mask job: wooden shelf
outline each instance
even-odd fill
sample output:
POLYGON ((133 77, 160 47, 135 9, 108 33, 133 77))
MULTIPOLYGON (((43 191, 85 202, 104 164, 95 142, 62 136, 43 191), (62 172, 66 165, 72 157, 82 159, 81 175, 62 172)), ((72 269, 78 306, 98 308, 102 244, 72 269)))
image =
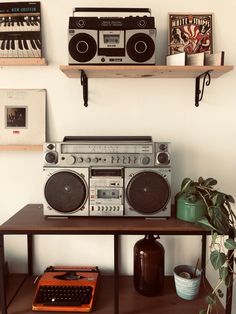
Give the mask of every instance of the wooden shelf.
POLYGON ((43 145, 0 145, 0 151, 42 151, 43 149, 43 145))
POLYGON ((69 78, 80 78, 83 89, 83 94, 84 106, 88 107, 88 78, 193 78, 196 80, 195 87, 195 106, 198 107, 199 103, 202 99, 205 85, 210 85, 211 78, 217 78, 230 71, 234 68, 232 65, 220 66, 180 66, 148 65, 84 65, 61 65, 60 70, 69 78), (203 78, 203 85, 200 89, 200 79, 203 78))
POLYGON ((80 234, 133 234, 140 234, 151 233, 162 235, 206 235, 210 234, 210 230, 206 230, 196 224, 180 220, 173 217, 165 220, 161 219, 145 219, 141 217, 68 217, 47 217, 43 215, 43 204, 28 204, 0 226, 0 234, 80 234))
MULTIPOLYGON (((207 292, 210 288, 209 283, 204 279, 202 280, 200 292, 198 298, 192 301, 187 301, 178 297, 175 290, 174 279, 172 276, 165 277, 165 283, 162 295, 155 297, 145 297, 136 292, 133 286, 133 276, 121 276, 119 281, 120 291, 120 296, 119 301, 121 314, 167 314, 198 313, 202 309, 206 307, 205 298, 207 292)), ((22 274, 22 286, 19 290, 19 275, 15 277, 16 283, 12 280, 9 282, 7 290, 12 296, 7 299, 12 299, 13 292, 18 290, 18 292, 8 308, 8 314, 14 314, 18 313, 25 314, 29 314, 36 313, 31 310, 31 306, 34 296, 36 286, 34 286, 34 277, 30 277, 25 278, 22 274)), ((112 314, 114 311, 113 276, 101 276, 100 284, 93 313, 100 314, 112 314)), ((219 304, 217 313, 221 314, 225 313, 223 307, 219 304)))
POLYGON ((81 74, 81 70, 85 72, 88 78, 195 78, 199 76, 208 71, 210 71, 212 78, 217 78, 230 71, 234 68, 232 65, 218 66, 183 66, 141 65, 142 66, 135 65, 131 66, 121 65, 77 65, 74 66, 70 65, 61 65, 60 69, 67 77, 72 78, 79 78, 81 74))
POLYGON ((27 66, 42 65, 46 65, 47 63, 45 59, 46 58, 0 58, 0 66, 27 66))

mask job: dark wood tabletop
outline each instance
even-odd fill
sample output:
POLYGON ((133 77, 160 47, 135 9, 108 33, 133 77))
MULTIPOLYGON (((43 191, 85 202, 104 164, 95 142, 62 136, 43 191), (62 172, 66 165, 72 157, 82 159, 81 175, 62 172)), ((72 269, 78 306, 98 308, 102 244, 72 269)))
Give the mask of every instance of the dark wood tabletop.
POLYGON ((193 223, 182 221, 173 217, 166 219, 136 217, 138 218, 126 217, 62 217, 46 217, 43 213, 43 204, 28 204, 0 226, 0 234, 143 234, 147 233, 172 235, 171 234, 179 235, 202 235, 210 234, 210 231, 203 228, 193 223))

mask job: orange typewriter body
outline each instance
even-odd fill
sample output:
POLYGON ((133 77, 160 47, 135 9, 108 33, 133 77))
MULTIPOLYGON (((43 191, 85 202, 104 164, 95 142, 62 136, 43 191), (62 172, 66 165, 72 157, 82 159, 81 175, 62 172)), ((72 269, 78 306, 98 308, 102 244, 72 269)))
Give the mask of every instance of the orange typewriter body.
POLYGON ((90 267, 82 266, 77 267, 55 266, 56 267, 49 266, 41 276, 37 283, 34 299, 32 306, 32 310, 37 311, 54 311, 77 312, 89 312, 93 310, 95 300, 95 296, 97 292, 98 285, 99 273, 98 267, 90 267), (45 302, 41 300, 39 296, 41 292, 41 289, 45 289, 45 287, 55 287, 59 289, 65 288, 71 290, 69 289, 73 287, 79 288, 82 287, 90 287, 91 292, 91 296, 90 301, 80 305, 76 304, 65 304, 61 305, 53 296, 51 300, 45 302))

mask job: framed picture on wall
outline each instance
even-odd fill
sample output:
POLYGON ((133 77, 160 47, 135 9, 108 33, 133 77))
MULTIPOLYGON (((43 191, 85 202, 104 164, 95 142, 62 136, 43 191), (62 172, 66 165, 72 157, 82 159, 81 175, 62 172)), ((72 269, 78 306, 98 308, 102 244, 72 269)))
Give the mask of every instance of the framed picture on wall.
POLYGON ((33 145, 34 144, 42 144, 46 139, 46 132, 45 128, 46 122, 46 90, 42 89, 0 89, 0 145, 23 144, 33 145))
POLYGON ((168 43, 170 55, 179 53, 184 52, 187 54, 192 54, 204 52, 213 53, 212 28, 212 14, 193 14, 183 13, 175 14, 169 13, 168 43))

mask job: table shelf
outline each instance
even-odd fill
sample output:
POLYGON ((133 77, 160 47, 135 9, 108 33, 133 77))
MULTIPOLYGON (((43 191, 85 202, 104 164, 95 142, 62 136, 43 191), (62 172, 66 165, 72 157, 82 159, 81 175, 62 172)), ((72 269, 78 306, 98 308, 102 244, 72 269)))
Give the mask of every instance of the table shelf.
MULTIPOLYGON (((151 298, 142 296, 136 292, 133 286, 133 276, 122 276, 119 272, 120 249, 119 236, 137 234, 142 235, 146 234, 173 235, 194 235, 202 237, 202 269, 205 269, 206 255, 206 236, 210 234, 210 230, 206 230, 192 223, 182 221, 174 218, 174 213, 171 218, 165 220, 161 219, 146 219, 139 217, 135 218, 131 217, 70 217, 50 218, 43 215, 43 204, 28 204, 0 226, 0 295, 2 310, 2 314, 15 314, 20 313, 25 314, 32 313, 31 306, 34 294, 33 283, 33 265, 34 235, 46 234, 47 235, 53 235, 57 234, 64 235, 94 234, 105 235, 111 235, 114 239, 114 276, 101 276, 101 284, 94 313, 101 314, 148 314, 197 313, 206 306, 205 301, 205 297, 211 290, 210 286, 204 278, 199 297, 193 301, 189 301, 183 300, 177 296, 175 289, 173 277, 166 277, 165 280, 164 290, 161 296, 151 298), (28 263, 28 275, 26 279, 8 308, 6 306, 9 302, 8 294, 12 289, 8 287, 4 291, 5 283, 3 270, 3 266, 5 262, 4 255, 4 237, 7 235, 16 235, 23 234, 27 235, 28 263)), ((225 309, 219 304, 218 314, 231 313, 230 307, 225 309)), ((231 294, 227 294, 228 304, 232 304, 232 291, 231 294)))
MULTIPOLYGON (((175 289, 173 276, 169 276, 165 277, 165 283, 163 292, 160 296, 152 297, 145 297, 136 292, 133 286, 133 276, 121 276, 119 280, 120 282, 120 314, 168 314, 197 313, 202 309, 206 307, 205 298, 207 292, 210 288, 209 284, 206 280, 202 283, 199 295, 196 300, 188 301, 184 300, 177 296, 175 289)), ((22 285, 12 302, 8 307, 8 314, 14 314, 20 313, 23 314, 31 314, 36 313, 30 309, 32 304, 36 287, 34 283, 35 277, 31 276, 19 275, 20 274, 12 276, 8 286, 8 291, 10 292, 16 291, 19 287, 19 278, 22 277, 22 285)), ((101 276, 100 284, 98 288, 98 292, 93 313, 100 314, 112 314, 114 306, 113 285, 113 276, 101 276)), ((225 313, 223 307, 219 304, 217 313, 221 314, 225 313)))

